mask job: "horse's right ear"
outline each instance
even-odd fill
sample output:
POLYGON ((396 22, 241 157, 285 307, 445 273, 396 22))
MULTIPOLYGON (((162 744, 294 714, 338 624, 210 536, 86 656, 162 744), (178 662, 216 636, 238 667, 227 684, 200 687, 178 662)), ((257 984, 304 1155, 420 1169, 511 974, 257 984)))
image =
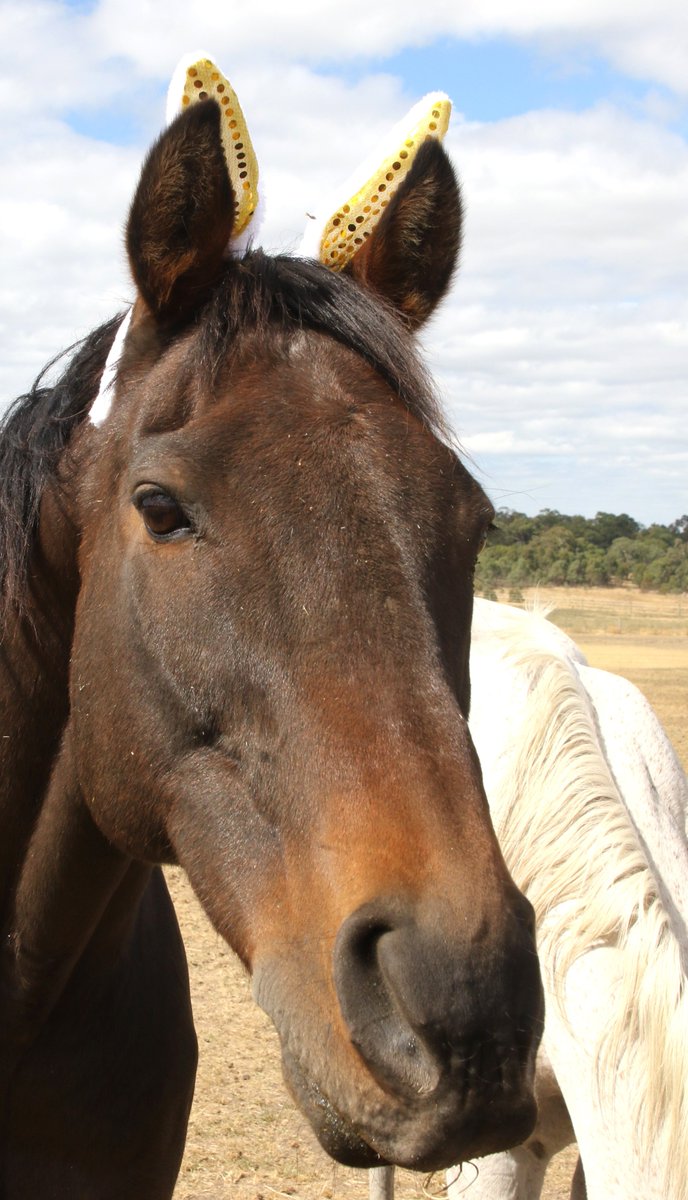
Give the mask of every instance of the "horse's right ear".
POLYGON ((355 250, 344 270, 360 283, 386 298, 414 331, 425 322, 448 290, 458 260, 461 238, 462 209, 458 186, 451 163, 438 140, 427 138, 419 150, 410 171, 383 211, 378 222, 355 250))
POLYGON ((220 274, 224 256, 236 222, 236 204, 222 143, 220 106, 213 98, 189 107, 166 129, 148 154, 130 210, 126 238, 130 267, 139 292, 154 317, 161 321, 181 321, 206 298, 220 274))
POLYGON ((440 144, 450 120, 451 102, 444 93, 434 91, 420 100, 390 133, 383 144, 359 166, 349 180, 321 206, 320 214, 308 226, 299 252, 305 257, 315 257, 332 270, 346 272, 392 305, 411 329, 416 329, 428 318, 448 288, 458 257, 461 238, 461 203, 458 185, 450 162, 440 144))

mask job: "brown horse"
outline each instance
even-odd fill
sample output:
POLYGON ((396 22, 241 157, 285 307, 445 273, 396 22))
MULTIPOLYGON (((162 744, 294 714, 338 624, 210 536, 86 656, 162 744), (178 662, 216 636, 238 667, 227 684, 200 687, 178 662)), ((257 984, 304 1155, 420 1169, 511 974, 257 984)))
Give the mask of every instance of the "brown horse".
POLYGON ((183 948, 159 864, 181 863, 211 919, 254 976, 255 996, 279 1029, 287 1083, 327 1150, 342 1162, 434 1168, 521 1142, 531 1129, 533 1057, 542 1016, 531 908, 515 888, 499 853, 466 723, 473 569, 492 508, 442 436, 440 416, 414 352, 412 333, 448 287, 459 243, 460 207, 453 172, 438 142, 427 142, 376 231, 341 275, 313 262, 253 252, 227 259, 234 201, 219 141, 219 109, 211 100, 188 110, 163 134, 146 161, 130 213, 126 243, 138 293, 118 372, 114 408, 100 429, 86 419, 118 323, 91 334, 54 388, 37 387, 13 407, 3 430, 0 468, 4 626, 0 665, 0 857, 3 925, 1 1111, 3 1200, 156 1200, 173 1194, 194 1083, 196 1049, 183 948))

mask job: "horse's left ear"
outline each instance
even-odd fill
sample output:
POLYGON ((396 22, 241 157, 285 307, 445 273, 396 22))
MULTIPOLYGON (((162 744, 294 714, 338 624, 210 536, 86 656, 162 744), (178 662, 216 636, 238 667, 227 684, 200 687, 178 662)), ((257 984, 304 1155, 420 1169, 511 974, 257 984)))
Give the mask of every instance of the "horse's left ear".
POLYGON ((438 140, 428 137, 418 151, 412 167, 383 211, 380 219, 342 270, 386 299, 398 310, 413 330, 425 322, 447 291, 457 263, 461 240, 462 212, 459 188, 451 163, 438 140))
POLYGON ((153 315, 160 320, 181 320, 203 300, 217 279, 235 222, 235 200, 223 151, 220 132, 221 112, 216 102, 209 100, 188 109, 163 133, 147 157, 130 211, 126 239, 131 271, 140 294, 153 315))
POLYGON ((231 84, 212 60, 203 55, 185 55, 175 70, 168 93, 167 115, 169 126, 152 149, 144 165, 130 214, 126 237, 132 274, 144 300, 157 319, 178 319, 189 315, 205 298, 216 281, 226 255, 245 251, 248 238, 256 232, 258 199, 258 167, 243 112, 231 84))
MULTIPOLYGON (((168 94, 168 126, 146 157, 130 212, 125 236, 131 272, 143 304, 158 324, 174 325, 189 319, 210 294, 223 271, 226 257, 243 252, 257 229, 258 191, 258 167, 243 113, 234 89, 213 61, 202 55, 186 55, 175 70, 168 94)), ((109 352, 96 397, 90 409, 90 421, 98 427, 110 413, 120 363, 130 330, 142 316, 140 300, 123 320, 109 352)))

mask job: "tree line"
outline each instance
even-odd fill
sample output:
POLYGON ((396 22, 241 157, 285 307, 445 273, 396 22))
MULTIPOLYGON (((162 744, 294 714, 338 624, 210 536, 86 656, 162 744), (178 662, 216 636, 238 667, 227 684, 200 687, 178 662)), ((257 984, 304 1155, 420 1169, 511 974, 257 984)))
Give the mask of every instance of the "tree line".
POLYGON ((498 510, 488 541, 480 556, 476 573, 476 590, 487 594, 497 588, 517 588, 534 585, 615 586, 631 583, 643 589, 664 592, 688 592, 688 515, 684 515, 669 525, 652 524, 644 527, 628 515, 599 512, 592 518, 568 516, 547 508, 532 518, 506 507, 498 510))

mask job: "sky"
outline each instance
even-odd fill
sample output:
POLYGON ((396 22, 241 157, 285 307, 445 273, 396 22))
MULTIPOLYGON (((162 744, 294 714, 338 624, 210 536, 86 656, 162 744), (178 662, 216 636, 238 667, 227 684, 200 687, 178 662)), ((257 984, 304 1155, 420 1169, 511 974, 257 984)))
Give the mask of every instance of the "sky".
POLYGON ((643 524, 667 523, 688 511, 688 4, 680 0, 436 0, 432 6, 395 0, 346 7, 322 0, 0 0, 0 406, 26 389, 45 362, 133 298, 123 248, 123 227, 144 154, 163 126, 166 86, 180 56, 202 49, 217 61, 239 95, 254 141, 268 210, 261 240, 266 249, 295 251, 316 199, 346 177, 413 103, 428 90, 446 90, 455 105, 446 144, 461 181, 466 211, 462 264, 451 293, 422 335, 422 344, 452 426, 473 471, 496 504, 533 514, 547 507, 568 513, 627 512, 643 524))

